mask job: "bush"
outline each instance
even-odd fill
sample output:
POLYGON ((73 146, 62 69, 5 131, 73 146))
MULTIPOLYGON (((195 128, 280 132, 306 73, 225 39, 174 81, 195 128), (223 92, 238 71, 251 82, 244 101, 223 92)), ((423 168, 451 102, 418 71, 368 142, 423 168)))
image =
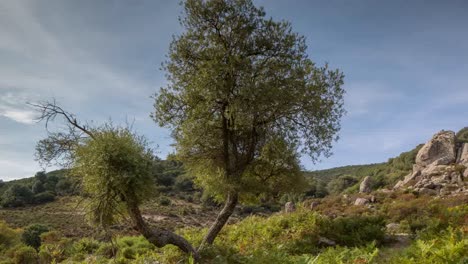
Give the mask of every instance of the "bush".
POLYGON ((100 247, 100 243, 97 241, 91 238, 83 238, 73 244, 73 249, 75 254, 81 254, 79 253, 86 254, 91 254, 95 252, 100 247))
POLYGON ((71 239, 63 238, 59 232, 55 231, 49 231, 41 234, 40 239, 41 237, 41 244, 39 254, 39 258, 42 263, 59 263, 64 260, 71 255, 73 246, 71 239))
POLYGON ((45 172, 46 171, 39 171, 41 172, 37 172, 34 177, 35 177, 36 181, 43 183, 45 183, 46 179, 47 181, 47 176, 45 172))
POLYGON ((464 127, 464 128, 457 132, 456 137, 457 142, 462 143, 468 143, 468 127, 464 127))
POLYGON ((34 264, 38 263, 38 255, 36 251, 33 247, 28 246, 24 246, 15 250, 14 255, 14 263, 17 264, 34 264))
POLYGON ((168 198, 164 196, 162 197, 160 197, 158 203, 163 206, 167 206, 171 205, 171 200, 168 198))
POLYGON ((417 240, 401 254, 395 255, 386 263, 399 264, 422 264, 429 263, 434 264, 457 263, 468 263, 468 237, 463 231, 450 228, 445 231, 436 235, 433 238, 425 240, 417 240))
POLYGON ((41 234, 49 231, 49 227, 39 224, 35 224, 28 226, 24 231, 21 237, 22 242, 27 245, 37 249, 41 246, 41 234))
POLYGON ((325 233, 324 236, 334 241, 338 244, 344 246, 362 246, 374 241, 378 243, 383 241, 385 234, 385 222, 383 217, 375 216, 350 216, 348 217, 339 217, 333 220, 329 228, 325 233))
POLYGON ((55 200, 55 196, 53 193, 49 192, 41 192, 43 193, 36 194, 33 199, 35 204, 41 204, 51 202, 55 200))
POLYGON ((144 237, 140 236, 136 237, 130 237, 127 236, 123 237, 117 238, 118 256, 125 259, 135 259, 139 255, 143 255, 151 252, 155 249, 154 245, 147 241, 144 237))
POLYGON ((4 207, 16 207, 23 206, 32 202, 33 198, 33 194, 29 188, 25 186, 18 184, 14 184, 2 194, 1 205, 4 207))
POLYGON ((63 178, 58 181, 55 188, 58 195, 66 195, 73 194, 73 186, 72 182, 68 179, 67 178, 63 178))
POLYGON ((33 183, 32 188, 32 192, 35 194, 41 193, 45 191, 45 189, 44 184, 40 181, 37 180, 33 183))
POLYGON ((5 222, 1 221, 0 222, 0 252, 2 252, 14 246, 20 242, 19 232, 9 227, 5 222))
POLYGON ((316 256, 312 256, 306 261, 303 263, 324 264, 339 263, 343 264, 370 263, 374 263, 374 261, 378 255, 379 251, 373 242, 367 246, 360 248, 355 247, 353 248, 343 247, 337 246, 339 247, 328 248, 323 252, 316 256))

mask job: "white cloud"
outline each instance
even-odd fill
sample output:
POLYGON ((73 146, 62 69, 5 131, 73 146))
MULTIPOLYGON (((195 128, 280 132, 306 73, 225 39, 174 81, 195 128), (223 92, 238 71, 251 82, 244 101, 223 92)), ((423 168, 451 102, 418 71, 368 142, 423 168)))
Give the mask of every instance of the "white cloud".
POLYGON ((6 110, 8 111, 0 112, 0 116, 1 115, 8 118, 20 123, 27 124, 33 124, 35 121, 35 113, 31 111, 25 110, 6 110))

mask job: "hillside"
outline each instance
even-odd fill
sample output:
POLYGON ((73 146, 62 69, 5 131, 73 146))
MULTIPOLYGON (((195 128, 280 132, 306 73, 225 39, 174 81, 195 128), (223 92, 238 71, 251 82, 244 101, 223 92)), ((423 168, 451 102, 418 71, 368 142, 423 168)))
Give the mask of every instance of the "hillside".
MULTIPOLYGON (((303 195, 287 195, 253 205, 245 204, 237 207, 233 216, 215 244, 201 252, 202 263, 408 263, 465 263, 468 259, 468 195, 462 191, 434 196, 431 192, 421 192, 411 187, 392 190, 396 183, 411 176, 424 159, 441 163, 440 156, 448 163, 447 168, 465 162, 465 142, 455 137, 455 133, 442 131, 437 134, 428 142, 383 163, 349 166, 309 172, 304 172, 310 185, 303 195), (457 147, 454 151, 456 159, 446 160, 447 154, 453 147, 443 148, 438 142, 441 134, 451 136, 457 147), (372 181, 367 192, 360 192, 359 188, 366 176, 372 181)), ((46 173, 39 173, 34 177, 4 183, 0 190, 0 197, 5 200, 15 186, 23 186, 36 196, 38 188, 43 192, 52 194, 54 199, 39 204, 35 202, 4 206, 0 212, 0 263, 75 263, 172 263, 191 262, 190 257, 173 247, 157 248, 137 233, 126 217, 118 224, 104 231, 88 225, 86 194, 79 190, 80 183, 65 170, 46 173), (38 187, 39 183, 44 185, 42 190, 38 187), (29 236, 36 239, 34 244, 29 236)), ((200 243, 203 234, 215 219, 220 205, 204 195, 201 189, 197 188, 185 171, 182 163, 170 160, 156 160, 154 167, 155 194, 141 205, 141 215, 149 225, 174 230, 196 245, 200 243)))

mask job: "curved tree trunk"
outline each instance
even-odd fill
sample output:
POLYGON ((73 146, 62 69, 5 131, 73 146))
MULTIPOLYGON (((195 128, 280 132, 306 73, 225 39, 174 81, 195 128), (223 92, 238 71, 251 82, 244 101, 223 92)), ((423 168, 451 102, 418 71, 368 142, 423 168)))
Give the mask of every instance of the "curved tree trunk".
POLYGON ((224 207, 218 215, 215 221, 204 238, 199 248, 198 247, 198 251, 202 250, 207 244, 211 245, 232 214, 238 202, 238 193, 232 192, 228 194, 224 207))
POLYGON ((170 231, 162 229, 152 228, 149 227, 144 220, 138 207, 139 206, 132 206, 127 209, 135 225, 135 229, 141 233, 149 242, 156 246, 160 248, 170 244, 176 246, 187 254, 191 254, 197 262, 199 259, 199 255, 195 248, 184 238, 170 231))

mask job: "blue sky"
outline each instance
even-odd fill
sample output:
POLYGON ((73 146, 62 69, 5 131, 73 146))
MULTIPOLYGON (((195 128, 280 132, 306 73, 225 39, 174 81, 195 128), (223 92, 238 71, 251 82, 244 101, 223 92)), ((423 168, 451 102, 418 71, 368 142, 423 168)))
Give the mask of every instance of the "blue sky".
MULTIPOLYGON (((305 156, 302 160, 305 169, 319 169, 345 165, 381 162, 426 141, 436 132, 442 129, 457 130, 468 125, 468 4, 464 1, 378 1, 370 0, 342 1, 256 0, 256 4, 264 6, 268 16, 291 21, 294 29, 307 37, 310 57, 320 65, 326 62, 345 73, 345 104, 348 114, 343 118, 339 141, 334 144, 334 155, 314 165, 305 156)), ((97 123, 111 119, 117 124, 133 120, 135 129, 149 138, 158 149, 159 156, 164 157, 171 151, 169 131, 158 127, 149 117, 152 107, 151 95, 167 82, 158 67, 167 53, 172 36, 182 31, 177 21, 182 9, 175 0, 128 1, 17 0, 12 1, 0 1, 0 179, 7 180, 31 176, 40 169, 33 157, 35 143, 45 136, 44 125, 33 122, 35 114, 25 103, 56 98, 58 102, 83 120, 93 120, 97 123)))

